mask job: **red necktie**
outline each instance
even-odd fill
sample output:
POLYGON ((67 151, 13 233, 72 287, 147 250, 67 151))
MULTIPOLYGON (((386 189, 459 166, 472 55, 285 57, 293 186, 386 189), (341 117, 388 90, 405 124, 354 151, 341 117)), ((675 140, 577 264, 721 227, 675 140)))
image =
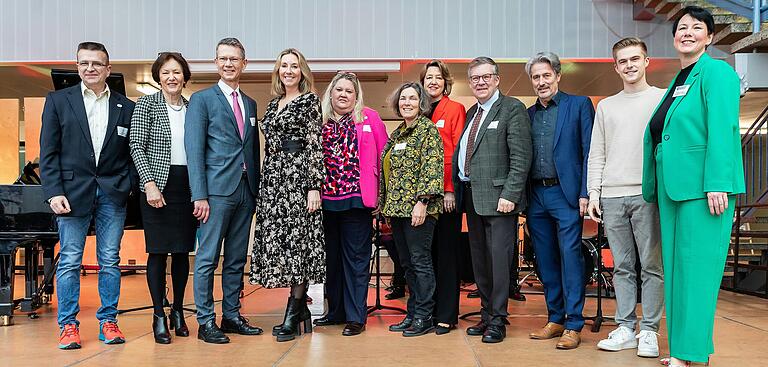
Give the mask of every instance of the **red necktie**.
POLYGON ((244 137, 244 128, 245 130, 244 120, 239 102, 237 90, 232 92, 233 100, 233 108, 235 117, 239 131, 241 139, 245 138, 244 137))
POLYGON ((472 126, 470 130, 467 142, 466 152, 464 166, 464 175, 469 178, 470 172, 470 159, 474 150, 475 140, 480 123, 483 112, 482 108, 478 107, 478 111, 474 119, 473 118, 472 126))

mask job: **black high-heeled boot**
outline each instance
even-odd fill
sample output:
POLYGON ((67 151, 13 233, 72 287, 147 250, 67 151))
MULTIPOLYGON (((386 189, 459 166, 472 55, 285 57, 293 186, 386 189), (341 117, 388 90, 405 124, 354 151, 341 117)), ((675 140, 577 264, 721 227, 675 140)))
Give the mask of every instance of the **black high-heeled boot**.
POLYGON ((299 299, 291 297, 291 298, 286 311, 286 319, 284 325, 277 334, 277 341, 281 342, 293 340, 301 334, 301 329, 300 324, 303 320, 304 333, 311 333, 312 330, 311 317, 305 319, 303 316, 306 316, 307 311, 303 310, 306 306, 306 299, 303 297, 299 299))
POLYGON ((167 324, 167 318, 164 316, 158 316, 153 314, 153 325, 152 323, 154 338, 155 342, 161 344, 171 344, 171 336, 167 324))
POLYGON ((279 332, 283 327, 287 319, 288 313, 288 308, 290 304, 293 297, 289 294, 286 306, 286 312, 285 312, 283 321, 281 324, 273 326, 272 330, 272 334, 273 336, 277 336, 279 332))
POLYGON ((172 308, 169 316, 170 322, 170 329, 175 330, 175 335, 182 337, 189 337, 189 330, 185 322, 185 319, 183 315, 183 311, 179 310, 176 310, 172 308))
MULTIPOLYGON (((300 321, 305 321, 311 319, 311 312, 308 307, 308 297, 306 292, 304 296, 304 301, 303 308, 301 314, 300 321)), ((287 311, 288 305, 286 305, 286 313, 284 317, 283 323, 273 326, 272 331, 272 336, 277 336, 280 330, 283 326, 287 317, 287 311)), ((305 325, 305 333, 312 333, 312 329, 311 325, 308 329, 305 325)), ((289 295, 287 303, 290 303, 293 297, 289 295)))

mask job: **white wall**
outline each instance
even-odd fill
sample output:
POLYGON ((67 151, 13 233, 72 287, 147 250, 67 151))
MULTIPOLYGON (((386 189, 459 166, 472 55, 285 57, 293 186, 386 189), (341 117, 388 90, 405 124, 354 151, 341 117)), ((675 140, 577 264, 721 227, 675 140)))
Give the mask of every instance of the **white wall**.
POLYGON ((0 0, 0 62, 25 61, 61 61, 73 59, 75 45, 84 40, 95 40, 106 44, 113 60, 153 60, 159 51, 171 50, 180 51, 190 60, 210 60, 217 40, 226 36, 237 36, 245 45, 249 59, 273 59, 278 52, 287 47, 298 47, 308 58, 355 59, 471 58, 480 55, 502 58, 526 58, 540 50, 551 50, 566 58, 610 58, 610 46, 622 36, 643 36, 649 47, 650 55, 657 57, 672 57, 670 25, 658 19, 651 22, 632 21, 632 0, 316 0, 67 0, 0 0))

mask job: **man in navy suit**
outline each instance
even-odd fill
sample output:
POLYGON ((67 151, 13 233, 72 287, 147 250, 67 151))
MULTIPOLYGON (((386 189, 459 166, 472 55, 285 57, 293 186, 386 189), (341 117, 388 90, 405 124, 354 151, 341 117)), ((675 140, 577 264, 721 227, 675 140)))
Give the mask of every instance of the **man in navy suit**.
POLYGON ((99 338, 107 344, 120 344, 126 340, 117 326, 117 307, 120 289, 119 253, 126 213, 126 202, 131 191, 131 161, 129 152, 128 135, 134 103, 123 96, 110 90, 105 82, 111 71, 108 53, 104 45, 94 42, 82 42, 77 48, 77 67, 82 83, 47 95, 42 116, 40 169, 43 188, 51 208, 57 216, 60 242, 60 260, 56 270, 58 307, 59 349, 78 349, 81 345, 77 315, 79 311, 80 272, 86 237, 91 221, 95 221, 97 262, 100 267, 98 278, 98 289, 102 304, 95 314, 100 324, 99 338))
POLYGON ((586 186, 588 153, 594 116, 594 108, 589 98, 584 96, 572 96, 560 91, 558 86, 561 76, 561 65, 557 55, 548 52, 538 54, 529 60, 525 67, 538 98, 536 103, 528 109, 532 125, 533 160, 529 175, 529 204, 527 212, 527 221, 536 256, 538 277, 543 282, 548 312, 548 323, 541 329, 529 334, 532 339, 549 339, 560 336, 557 349, 574 349, 580 344, 580 332, 584 324, 582 312, 585 294, 584 261, 581 250, 582 218, 586 211, 588 200, 586 186))
POLYGON ((221 79, 216 85, 195 93, 191 96, 186 117, 185 144, 195 217, 201 221, 199 244, 195 260, 194 281, 194 295, 199 325, 198 338, 206 342, 219 344, 228 343, 230 339, 223 333, 237 333, 243 335, 257 335, 262 333, 262 329, 249 325, 248 320, 239 313, 244 268, 246 261, 251 223, 255 209, 255 198, 258 194, 259 172, 259 143, 256 125, 256 102, 239 90, 239 79, 247 64, 244 47, 237 38, 224 38, 217 44, 215 62, 221 79), (216 323, 213 299, 213 276, 218 265, 223 239, 224 243, 222 278, 223 301, 221 329, 216 323))

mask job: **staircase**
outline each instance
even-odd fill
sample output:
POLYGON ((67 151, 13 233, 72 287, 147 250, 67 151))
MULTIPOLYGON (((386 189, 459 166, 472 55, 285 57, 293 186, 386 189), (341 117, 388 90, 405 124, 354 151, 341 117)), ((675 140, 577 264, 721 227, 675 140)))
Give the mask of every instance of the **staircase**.
MULTIPOLYGON (((753 1, 749 0, 712 0, 708 1, 698 0, 634 0, 634 3, 659 17, 671 21, 681 16, 682 11, 686 6, 693 5, 708 9, 713 15, 715 23, 715 31, 713 44, 727 53, 768 52, 768 24, 767 17, 763 16, 759 32, 753 33, 753 14, 748 14, 751 10, 747 11, 746 6, 750 6, 753 1)), ((767 11, 765 6, 763 6, 763 14, 767 11)))
MULTIPOLYGON (((737 203, 735 222, 722 285, 722 289, 768 298, 768 105, 742 136, 742 150, 747 192, 739 196, 737 203)), ((686 6, 693 5, 708 9, 713 15, 715 23, 714 46, 728 53, 768 53, 768 5, 764 0, 758 2, 760 6, 756 15, 753 8, 754 0, 635 0, 635 19, 648 19, 648 14, 670 21, 679 18, 686 6), (753 19, 758 19, 758 24, 754 26, 753 19)))

